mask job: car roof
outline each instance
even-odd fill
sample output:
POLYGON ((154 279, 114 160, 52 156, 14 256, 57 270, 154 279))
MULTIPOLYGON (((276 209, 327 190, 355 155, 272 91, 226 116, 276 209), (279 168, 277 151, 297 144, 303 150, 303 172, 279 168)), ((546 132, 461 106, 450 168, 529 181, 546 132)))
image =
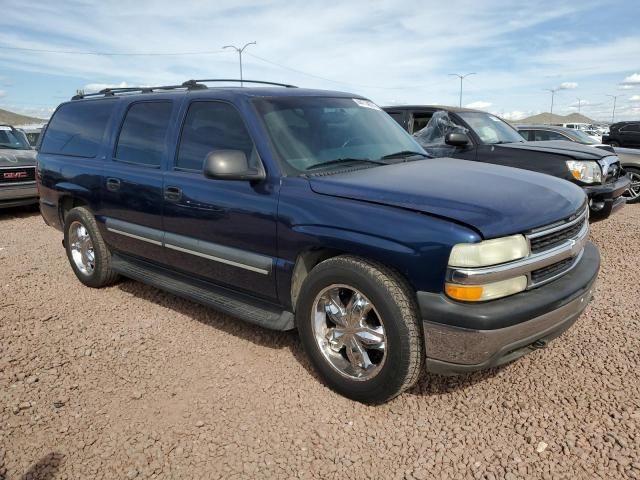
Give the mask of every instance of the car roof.
POLYGON ((141 92, 142 89, 126 89, 100 92, 96 94, 81 95, 73 97, 71 102, 98 101, 117 98, 124 99, 128 101, 147 100, 158 96, 167 97, 181 97, 185 95, 195 98, 221 98, 230 99, 251 97, 256 98, 263 97, 267 98, 280 97, 317 97, 352 98, 365 98, 361 96, 347 92, 301 88, 285 88, 272 86, 266 87, 215 86, 195 89, 173 88, 164 89, 160 87, 149 91, 141 92))
POLYGON ((455 113, 468 112, 489 113, 481 110, 460 107, 440 105, 392 105, 381 107, 385 110, 442 110, 455 113))
POLYGON ((539 124, 519 124, 514 126, 517 129, 531 128, 534 129, 544 129, 557 131, 571 133, 576 130, 565 127, 551 125, 539 124))

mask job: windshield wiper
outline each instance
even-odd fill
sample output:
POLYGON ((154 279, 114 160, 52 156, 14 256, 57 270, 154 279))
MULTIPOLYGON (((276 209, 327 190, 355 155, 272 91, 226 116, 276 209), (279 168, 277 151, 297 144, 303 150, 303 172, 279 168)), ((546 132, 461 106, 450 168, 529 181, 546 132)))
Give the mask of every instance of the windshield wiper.
POLYGON ((345 157, 331 160, 319 163, 306 168, 307 171, 316 169, 337 164, 346 163, 358 163, 356 162, 385 165, 389 163, 381 161, 362 158, 355 158, 345 157))
POLYGON ((381 159, 388 159, 401 158, 419 155, 425 157, 429 157, 429 155, 422 152, 407 150, 397 152, 393 153, 381 157, 381 159))

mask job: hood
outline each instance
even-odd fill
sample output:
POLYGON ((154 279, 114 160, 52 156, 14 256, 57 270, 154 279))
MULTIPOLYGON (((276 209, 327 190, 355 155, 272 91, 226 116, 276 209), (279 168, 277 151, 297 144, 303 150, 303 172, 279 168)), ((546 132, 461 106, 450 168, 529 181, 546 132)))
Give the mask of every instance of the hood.
POLYGON ((578 160, 592 160, 597 161, 604 157, 612 155, 610 151, 596 148, 589 146, 567 141, 532 141, 530 142, 514 143, 498 144, 493 146, 498 149, 509 149, 530 151, 537 152, 543 152, 547 154, 555 154, 578 160))
POLYGON ((519 169, 456 159, 440 158, 395 164, 330 175, 308 177, 311 188, 316 193, 399 207, 451 219, 475 228, 485 238, 493 238, 522 232, 556 222, 575 214, 585 204, 585 194, 579 187, 567 181, 546 175, 519 169))
POLYGON ((0 148, 0 167, 9 167, 32 166, 36 165, 36 150, 18 150, 14 149, 0 148))

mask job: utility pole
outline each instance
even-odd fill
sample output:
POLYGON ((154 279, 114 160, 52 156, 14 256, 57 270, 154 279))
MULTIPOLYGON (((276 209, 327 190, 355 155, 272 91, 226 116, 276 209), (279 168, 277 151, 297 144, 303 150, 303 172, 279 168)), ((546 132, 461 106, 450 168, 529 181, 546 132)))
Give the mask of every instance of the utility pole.
POLYGON ((611 123, 614 123, 615 121, 615 117, 616 101, 619 96, 623 96, 623 94, 613 95, 607 94, 607 96, 613 98, 613 103, 612 118, 611 123))
POLYGON ((551 101, 550 114, 552 117, 553 113, 554 99, 555 93, 559 90, 561 90, 558 88, 555 88, 551 89, 545 89, 545 91, 547 91, 551 92, 551 101))
POLYGON ((458 77, 460 80, 459 104, 460 107, 462 107, 462 91, 463 79, 467 77, 468 76, 477 74, 475 72, 471 72, 469 73, 463 74, 451 73, 448 75, 458 77))
POLYGON ((243 85, 243 79, 242 58, 242 54, 245 49, 250 45, 254 45, 258 44, 255 41, 247 43, 242 47, 241 48, 234 46, 236 45, 231 45, 223 46, 223 49, 230 48, 235 49, 239 56, 240 80, 241 88, 243 85))
POLYGON ((580 98, 577 98, 578 102, 578 111, 579 115, 581 113, 581 109, 582 101, 580 98))

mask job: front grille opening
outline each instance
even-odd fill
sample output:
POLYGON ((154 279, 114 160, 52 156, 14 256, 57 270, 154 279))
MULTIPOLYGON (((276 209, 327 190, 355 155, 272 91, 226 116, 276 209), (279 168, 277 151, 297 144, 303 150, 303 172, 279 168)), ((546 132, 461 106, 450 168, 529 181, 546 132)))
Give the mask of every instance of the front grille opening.
POLYGON ((25 182, 30 182, 35 181, 35 167, 17 167, 13 168, 0 169, 0 184, 11 184, 25 182))
POLYGON ((531 249, 532 253, 536 254, 537 253, 543 252, 561 244, 570 239, 577 237, 587 219, 585 217, 584 221, 576 223, 568 228, 530 239, 531 249))
POLYGON ((576 257, 571 257, 558 262, 531 272, 531 278, 533 285, 538 284, 555 276, 569 269, 572 265, 576 257))

